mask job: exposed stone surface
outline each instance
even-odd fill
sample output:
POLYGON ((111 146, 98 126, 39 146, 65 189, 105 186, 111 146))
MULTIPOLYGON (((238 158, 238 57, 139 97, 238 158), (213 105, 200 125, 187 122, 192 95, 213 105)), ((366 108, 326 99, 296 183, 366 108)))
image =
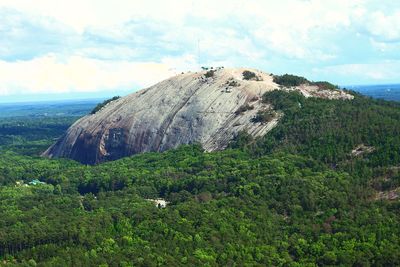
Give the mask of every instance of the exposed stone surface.
POLYGON ((301 92, 305 97, 313 97, 329 99, 334 100, 332 99, 345 100, 351 100, 355 97, 354 96, 345 92, 341 90, 335 90, 321 89, 316 85, 314 85, 304 84, 296 87, 284 88, 280 88, 288 91, 293 90, 297 90, 301 92))
POLYGON ((387 191, 381 191, 376 194, 375 199, 376 200, 397 200, 400 196, 400 187, 395 189, 387 191))
MULTIPOLYGON (((279 113, 270 121, 266 123, 254 123, 250 121, 260 109, 269 109, 268 105, 262 103, 261 96, 267 91, 279 89, 278 85, 274 83, 271 75, 257 70, 251 69, 259 77, 258 81, 252 80, 243 80, 243 71, 248 69, 217 69, 212 77, 205 78, 206 71, 201 72, 180 74, 155 85, 114 101, 110 103, 95 114, 86 116, 77 121, 58 142, 49 148, 43 155, 50 157, 66 157, 88 164, 94 164, 109 160, 113 160, 138 153, 152 151, 163 151, 185 144, 199 142, 206 151, 223 150, 238 131, 245 130, 256 137, 264 135, 276 125, 280 117, 279 113), (236 112, 244 103, 254 107, 244 112, 236 112)), ((305 94, 308 90, 296 88, 305 94)), ((344 100, 350 95, 345 94, 344 100)), ((332 98, 342 98, 336 95, 332 98)))
POLYGON ((351 151, 351 155, 356 157, 364 154, 368 154, 373 152, 374 150, 375 152, 375 148, 371 146, 367 146, 363 144, 361 144, 359 145, 351 151))

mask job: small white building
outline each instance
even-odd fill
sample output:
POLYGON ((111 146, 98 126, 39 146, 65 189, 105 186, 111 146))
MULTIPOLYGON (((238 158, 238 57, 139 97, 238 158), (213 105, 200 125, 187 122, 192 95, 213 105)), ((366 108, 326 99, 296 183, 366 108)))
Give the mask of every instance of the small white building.
POLYGON ((170 203, 165 200, 160 198, 156 199, 145 199, 152 202, 159 208, 166 208, 166 206, 170 203))

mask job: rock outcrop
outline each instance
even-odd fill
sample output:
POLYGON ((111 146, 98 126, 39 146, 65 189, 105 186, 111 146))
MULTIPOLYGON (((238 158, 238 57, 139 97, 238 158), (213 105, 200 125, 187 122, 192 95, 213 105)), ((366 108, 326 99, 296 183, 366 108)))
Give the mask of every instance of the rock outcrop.
MULTIPOLYGON (((207 152, 226 148, 234 135, 243 129, 255 137, 264 135, 278 123, 280 115, 278 112, 269 122, 257 123, 251 121, 258 111, 268 109, 268 105, 262 102, 261 98, 264 93, 281 87, 274 83, 272 75, 254 69, 225 69, 221 68, 216 70, 181 74, 163 81, 155 85, 114 101, 108 104, 95 114, 83 117, 70 127, 65 135, 46 151, 43 155, 51 158, 56 157, 70 158, 86 164, 94 164, 143 152, 154 151, 164 151, 178 146, 182 144, 200 143, 207 152), (243 70, 249 70, 257 76, 248 80, 243 79, 243 70), (247 104, 251 109, 239 109, 247 104)), ((327 98, 348 98, 352 96, 344 93, 328 93, 318 92, 327 98)), ((307 96, 314 96, 316 88, 304 86, 297 89, 307 96)))

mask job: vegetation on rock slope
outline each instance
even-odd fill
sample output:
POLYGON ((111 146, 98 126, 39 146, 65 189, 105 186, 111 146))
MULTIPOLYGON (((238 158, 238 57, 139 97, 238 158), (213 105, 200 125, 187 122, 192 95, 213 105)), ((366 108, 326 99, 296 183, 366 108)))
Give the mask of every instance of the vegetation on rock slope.
POLYGON ((307 79, 303 77, 289 74, 285 74, 283 75, 274 75, 273 77, 273 81, 278 84, 285 87, 290 87, 299 86, 303 84, 315 85, 319 87, 320 89, 329 90, 335 90, 339 89, 338 86, 332 84, 326 81, 322 81, 312 82, 307 79))
POLYGON ((111 102, 116 100, 120 98, 120 96, 115 96, 111 98, 106 100, 101 103, 98 104, 91 112, 91 114, 94 114, 101 110, 101 109, 111 102))

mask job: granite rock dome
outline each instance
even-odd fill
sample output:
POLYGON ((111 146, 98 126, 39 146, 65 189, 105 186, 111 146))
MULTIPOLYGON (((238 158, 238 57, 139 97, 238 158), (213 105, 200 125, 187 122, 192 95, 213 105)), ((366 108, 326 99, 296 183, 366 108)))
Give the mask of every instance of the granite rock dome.
MULTIPOLYGON (((244 130, 255 137, 264 135, 277 124, 281 115, 277 112, 269 122, 254 122, 254 118, 259 110, 269 109, 269 105, 262 102, 262 96, 265 92, 283 88, 273 82, 273 75, 258 70, 239 68, 231 69, 219 68, 214 70, 180 74, 158 83, 152 86, 111 102, 94 114, 88 115, 80 119, 69 128, 65 135, 47 150, 43 155, 51 158, 56 157, 70 158, 85 164, 94 164, 110 160, 114 160, 139 153, 153 151, 164 151, 183 144, 200 143, 206 151, 225 149, 237 132, 244 130), (242 76, 245 71, 252 72, 254 76, 242 76), (251 108, 243 109, 244 105, 251 108)), ((298 90, 306 96, 312 96, 332 98, 347 98, 351 96, 342 92, 326 93, 312 86, 304 85, 293 89, 298 90)))

